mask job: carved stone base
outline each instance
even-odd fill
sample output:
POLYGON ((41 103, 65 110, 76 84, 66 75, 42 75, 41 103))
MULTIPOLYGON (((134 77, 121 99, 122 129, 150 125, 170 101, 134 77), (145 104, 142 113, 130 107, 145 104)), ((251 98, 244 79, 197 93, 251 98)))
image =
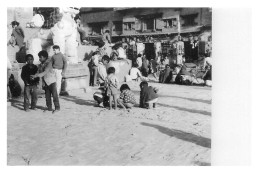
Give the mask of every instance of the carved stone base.
POLYGON ((85 93, 86 92, 88 85, 88 72, 86 67, 82 64, 68 64, 67 70, 62 80, 61 93, 61 95, 68 95, 70 90, 83 89, 85 93))

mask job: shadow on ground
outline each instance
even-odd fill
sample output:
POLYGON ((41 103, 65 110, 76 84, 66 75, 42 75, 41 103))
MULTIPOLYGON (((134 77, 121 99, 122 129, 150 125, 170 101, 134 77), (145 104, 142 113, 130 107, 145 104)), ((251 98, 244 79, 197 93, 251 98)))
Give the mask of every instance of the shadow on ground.
MULTIPOLYGON (((16 108, 20 110, 24 110, 24 102, 20 100, 12 100, 11 102, 11 106, 16 108)), ((38 106, 37 104, 36 108, 38 109, 45 110, 46 108, 42 106, 38 106)))
POLYGON ((203 147, 210 148, 211 148, 211 139, 200 136, 195 135, 191 133, 189 133, 179 130, 170 129, 159 125, 151 124, 143 122, 142 121, 141 125, 147 126, 155 128, 162 133, 168 135, 168 136, 177 138, 185 141, 194 143, 203 147))
POLYGON ((75 96, 63 96, 65 97, 60 97, 60 99, 62 99, 66 101, 70 101, 75 103, 79 105, 95 106, 98 104, 93 100, 85 100, 75 96))
POLYGON ((205 100, 201 99, 189 98, 177 96, 171 96, 163 95, 159 95, 159 99, 161 97, 171 97, 175 98, 184 99, 191 101, 199 102, 209 104, 211 104, 211 100, 205 100))
MULTIPOLYGON (((211 100, 205 100, 201 99, 189 98, 177 96, 162 95, 159 94, 159 96, 158 94, 159 98, 174 98, 183 99, 191 101, 199 102, 209 104, 211 104, 211 100)), ((132 92, 136 95, 140 95, 140 91, 132 90, 132 92)))
POLYGON ((211 166, 211 163, 204 162, 196 161, 195 160, 194 164, 200 166, 211 166))
POLYGON ((168 105, 160 103, 157 103, 157 105, 170 108, 174 108, 182 111, 186 111, 192 113, 196 113, 204 115, 211 116, 211 112, 199 110, 185 108, 177 106, 168 105))

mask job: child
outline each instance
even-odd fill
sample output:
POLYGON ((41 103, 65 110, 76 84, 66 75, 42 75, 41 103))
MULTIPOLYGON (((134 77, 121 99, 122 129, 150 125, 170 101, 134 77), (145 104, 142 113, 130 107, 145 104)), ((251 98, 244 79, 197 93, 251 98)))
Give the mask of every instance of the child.
POLYGON ((39 73, 37 73, 34 75, 32 75, 32 78, 41 77, 42 77, 42 79, 43 89, 45 90, 45 94, 47 109, 48 111, 52 111, 52 113, 56 113, 56 112, 60 111, 59 97, 58 96, 56 82, 56 78, 55 73, 52 66, 52 62, 49 58, 48 60, 48 55, 47 51, 43 50, 38 53, 39 59, 41 63, 39 66, 39 73), (55 106, 55 110, 53 112, 52 109, 51 95, 53 97, 53 101, 55 106))
POLYGON ((119 85, 119 81, 118 79, 115 75, 115 68, 113 67, 109 67, 107 71, 108 75, 105 81, 105 85, 107 89, 107 94, 109 97, 109 107, 110 105, 109 109, 112 109, 112 99, 114 100, 115 106, 115 111, 117 108, 117 96, 119 93, 118 89, 119 85))
POLYGON ((98 71, 96 70, 98 70, 99 58, 101 56, 99 52, 97 51, 93 53, 88 65, 90 73, 90 81, 89 85, 92 86, 97 86, 97 75, 98 71))
POLYGON ((120 93, 120 97, 121 98, 117 99, 118 104, 124 108, 125 111, 127 107, 128 108, 132 108, 136 103, 136 101, 134 95, 127 84, 123 84, 120 88, 121 94, 120 93))
POLYGON ((133 80, 138 81, 138 79, 142 77, 140 70, 138 68, 138 64, 135 62, 133 62, 133 66, 130 71, 130 78, 133 80))
POLYGON ((29 54, 27 54, 25 58, 26 58, 27 64, 22 68, 21 77, 24 82, 24 109, 27 113, 29 110, 29 98, 31 94, 31 109, 34 110, 36 109, 37 99, 37 85, 39 82, 39 78, 34 78, 36 79, 31 78, 31 75, 35 75, 36 74, 38 70, 37 66, 33 64, 34 59, 33 55, 29 54))
POLYGON ((157 96, 158 89, 156 88, 154 88, 150 86, 148 86, 148 83, 144 81, 145 82, 141 82, 140 85, 141 92, 140 93, 140 103, 139 107, 144 108, 150 109, 152 104, 153 106, 154 109, 156 105, 156 103, 158 100, 158 94, 157 96))
POLYGON ((54 45, 53 47, 54 55, 52 57, 52 63, 53 69, 55 73, 56 77, 57 90, 58 96, 59 96, 61 88, 61 83, 62 77, 66 71, 67 67, 67 61, 65 57, 60 51, 60 47, 58 45, 54 45))
POLYGON ((103 103, 103 107, 105 107, 109 106, 109 99, 107 95, 106 96, 106 91, 104 87, 105 86, 100 86, 100 87, 97 92, 96 91, 93 95, 94 100, 97 101, 99 107, 102 107, 102 103, 103 103))

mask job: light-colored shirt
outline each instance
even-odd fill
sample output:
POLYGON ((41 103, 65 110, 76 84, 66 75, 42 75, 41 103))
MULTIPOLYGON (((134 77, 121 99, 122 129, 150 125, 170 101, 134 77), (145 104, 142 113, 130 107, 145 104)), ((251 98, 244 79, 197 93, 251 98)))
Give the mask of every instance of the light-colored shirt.
POLYGON ((102 38, 104 42, 111 43, 110 34, 108 33, 104 33, 102 38))
POLYGON ((130 76, 132 80, 137 79, 137 78, 142 76, 139 69, 134 67, 132 68, 131 68, 130 72, 130 76))
MULTIPOLYGON (((43 77, 43 79, 46 83, 48 86, 53 83, 56 82, 56 76, 52 66, 52 61, 51 59, 47 59, 45 62, 39 65, 38 70, 39 73, 36 75, 39 77, 43 77)), ((45 85, 44 81, 43 83, 43 87, 45 85)))
POLYGON ((161 56, 158 56, 156 61, 159 65, 161 62, 161 56))
POLYGON ((98 66, 99 64, 99 56, 101 56, 97 54, 93 56, 92 55, 92 60, 95 66, 98 66))
POLYGON ((142 58, 140 57, 138 57, 136 61, 138 65, 138 67, 139 69, 142 65, 142 58))
POLYGON ((117 50, 118 54, 118 58, 121 58, 126 59, 126 55, 125 50, 121 47, 120 46, 117 50))
POLYGON ((107 76, 107 73, 105 65, 101 62, 99 62, 97 70, 98 72, 98 78, 100 82, 100 83, 104 83, 107 76))

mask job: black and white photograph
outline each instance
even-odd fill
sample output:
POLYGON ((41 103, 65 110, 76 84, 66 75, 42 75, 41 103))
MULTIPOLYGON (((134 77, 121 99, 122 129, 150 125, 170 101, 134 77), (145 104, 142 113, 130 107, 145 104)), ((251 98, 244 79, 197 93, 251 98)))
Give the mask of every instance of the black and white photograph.
POLYGON ((210 7, 165 7, 161 8, 143 7, 34 7, 7 7, 7 58, 8 62, 7 77, 7 166, 38 165, 44 166, 55 165, 64 166, 69 165, 122 166, 211 166, 211 160, 212 72, 213 39, 212 30, 212 14, 214 10, 210 7))

